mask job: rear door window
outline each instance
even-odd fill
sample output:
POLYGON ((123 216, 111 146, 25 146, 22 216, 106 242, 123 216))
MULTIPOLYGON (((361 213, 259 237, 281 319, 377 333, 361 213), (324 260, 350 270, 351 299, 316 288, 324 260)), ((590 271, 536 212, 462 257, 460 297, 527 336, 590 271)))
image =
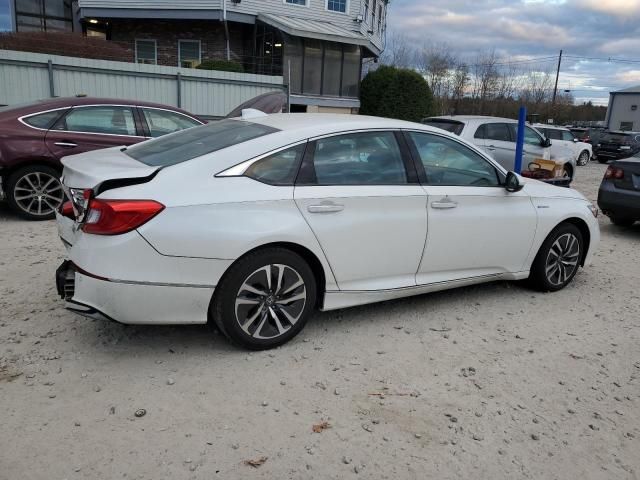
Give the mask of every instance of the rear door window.
POLYGON ((188 129, 135 145, 125 150, 127 155, 147 165, 154 166, 168 166, 176 164, 269 134, 280 131, 272 127, 244 121, 227 119, 188 129))
POLYGON ((407 184, 408 180, 403 158, 400 149, 393 132, 385 131, 376 132, 356 133, 327 137, 316 141, 313 157, 313 179, 308 179, 309 183, 320 185, 394 185, 407 184))
POLYGON ((106 106, 96 106, 78 107, 74 108, 62 119, 58 122, 54 128, 56 130, 83 133, 91 133, 113 135, 136 136, 137 134, 132 107, 114 106, 104 105, 106 106))

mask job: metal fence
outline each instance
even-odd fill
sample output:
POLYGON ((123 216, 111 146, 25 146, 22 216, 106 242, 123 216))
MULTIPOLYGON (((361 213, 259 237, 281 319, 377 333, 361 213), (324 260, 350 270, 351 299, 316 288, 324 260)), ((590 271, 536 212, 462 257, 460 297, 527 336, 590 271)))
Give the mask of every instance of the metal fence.
POLYGON ((0 105, 11 105, 51 97, 71 96, 81 94, 100 97, 142 100, 180 107, 202 117, 222 117, 238 105, 258 95, 272 91, 286 91, 282 76, 273 76, 231 72, 211 71, 78 58, 5 50, 0 50, 0 105))

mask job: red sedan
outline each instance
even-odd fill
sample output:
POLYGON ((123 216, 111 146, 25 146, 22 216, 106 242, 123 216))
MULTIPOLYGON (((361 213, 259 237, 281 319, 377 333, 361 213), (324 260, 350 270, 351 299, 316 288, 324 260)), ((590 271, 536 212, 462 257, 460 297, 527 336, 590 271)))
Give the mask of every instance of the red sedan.
POLYGON ((65 197, 59 178, 62 170, 60 159, 65 156, 103 148, 132 144, 205 123, 204 121, 185 111, 175 108, 153 103, 125 100, 84 97, 71 97, 46 100, 27 104, 0 108, 0 194, 4 194, 11 208, 24 218, 34 220, 51 219, 65 197))

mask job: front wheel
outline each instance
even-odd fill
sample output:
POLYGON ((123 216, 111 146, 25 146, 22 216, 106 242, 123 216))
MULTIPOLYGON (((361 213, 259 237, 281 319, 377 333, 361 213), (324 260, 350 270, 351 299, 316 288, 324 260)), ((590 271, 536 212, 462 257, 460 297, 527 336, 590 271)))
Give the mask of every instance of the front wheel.
POLYGON ((269 248, 248 254, 232 265, 216 288, 210 314, 218 328, 233 342, 242 347, 253 350, 270 349, 286 343, 302 330, 315 306, 316 296, 316 282, 312 271, 308 264, 297 254, 284 248, 269 248))
POLYGON ((577 164, 580 166, 584 166, 587 165, 590 159, 590 155, 588 151, 584 149, 580 154, 577 160, 577 164))
POLYGON ((583 238, 579 229, 574 224, 564 223, 554 229, 543 243, 534 260, 530 273, 529 282, 533 288, 542 291, 557 291, 565 287, 571 282, 578 270, 583 254, 583 238))
POLYGON ((18 170, 9 176, 7 184, 7 199, 10 206, 17 214, 28 220, 46 220, 54 218, 56 209, 61 205, 65 198, 59 172, 53 168, 42 165, 34 165, 18 170))

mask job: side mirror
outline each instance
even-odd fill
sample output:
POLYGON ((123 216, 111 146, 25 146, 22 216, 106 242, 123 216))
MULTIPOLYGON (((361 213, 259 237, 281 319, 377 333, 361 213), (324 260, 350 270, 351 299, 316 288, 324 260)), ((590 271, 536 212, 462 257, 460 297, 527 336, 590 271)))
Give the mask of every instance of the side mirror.
POLYGON ((552 144, 550 139, 548 138, 544 138, 544 139, 541 146, 545 148, 547 148, 551 146, 552 144))
POLYGON ((574 138, 573 141, 575 143, 577 143, 579 140, 576 138, 574 138))
POLYGON ((507 174, 504 185, 505 190, 509 192, 517 192, 521 190, 525 186, 520 183, 518 177, 514 172, 510 171, 507 174))

